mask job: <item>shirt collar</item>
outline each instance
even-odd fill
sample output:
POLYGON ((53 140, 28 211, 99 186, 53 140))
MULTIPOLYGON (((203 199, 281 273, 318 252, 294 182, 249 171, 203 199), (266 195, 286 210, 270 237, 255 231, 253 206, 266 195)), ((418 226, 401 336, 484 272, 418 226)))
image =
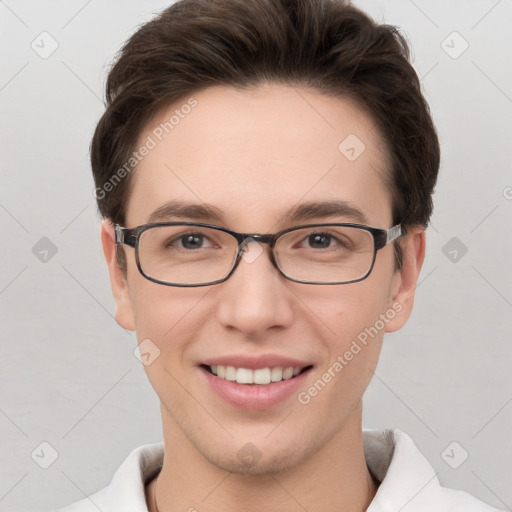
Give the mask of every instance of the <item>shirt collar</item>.
MULTIPOLYGON (((441 487, 432 467, 414 444, 410 437, 399 430, 363 430, 363 445, 365 457, 369 470, 380 483, 379 489, 366 512, 410 512, 455 511, 490 512, 496 510, 466 493, 441 487)), ((145 485, 161 470, 164 454, 164 444, 162 442, 142 446, 132 451, 116 472, 112 480, 111 485, 90 498, 97 506, 104 505, 106 511, 129 510, 133 512, 147 512, 145 497, 145 485)))
POLYGON ((381 482, 374 498, 366 512, 395 512, 399 510, 404 512, 410 509, 423 510, 418 507, 425 505, 430 507, 437 501, 432 499, 439 486, 437 475, 430 464, 419 451, 409 436, 398 430, 364 430, 363 435, 363 444, 366 461, 370 471, 381 482))

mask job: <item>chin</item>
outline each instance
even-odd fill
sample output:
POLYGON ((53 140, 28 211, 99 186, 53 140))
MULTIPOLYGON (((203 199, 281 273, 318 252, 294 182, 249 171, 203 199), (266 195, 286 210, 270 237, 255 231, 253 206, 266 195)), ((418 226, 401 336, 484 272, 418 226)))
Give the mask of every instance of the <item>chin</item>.
POLYGON ((272 449, 270 446, 260 450, 252 443, 249 441, 233 455, 220 451, 215 454, 203 452, 203 456, 213 465, 221 470, 240 475, 270 476, 285 472, 292 469, 297 466, 307 458, 308 455, 303 444, 299 450, 296 445, 291 445, 287 449, 282 447, 276 448, 274 453, 269 453, 272 449))

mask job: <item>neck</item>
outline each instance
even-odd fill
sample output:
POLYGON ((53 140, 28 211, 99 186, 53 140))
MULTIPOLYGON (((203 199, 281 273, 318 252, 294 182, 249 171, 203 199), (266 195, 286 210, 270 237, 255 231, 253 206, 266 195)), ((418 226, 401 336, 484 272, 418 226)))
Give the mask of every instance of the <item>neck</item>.
POLYGON ((361 419, 361 405, 341 429, 325 445, 298 465, 289 470, 261 475, 231 473, 218 468, 205 459, 188 440, 173 420, 162 411, 164 430, 165 455, 161 473, 146 488, 146 498, 149 512, 172 512, 206 509, 210 512, 229 512, 239 510, 255 512, 271 507, 273 511, 286 512, 304 511, 313 512, 325 512, 343 510, 347 512, 360 512, 366 510, 374 497, 378 486, 368 470, 363 451, 361 419))

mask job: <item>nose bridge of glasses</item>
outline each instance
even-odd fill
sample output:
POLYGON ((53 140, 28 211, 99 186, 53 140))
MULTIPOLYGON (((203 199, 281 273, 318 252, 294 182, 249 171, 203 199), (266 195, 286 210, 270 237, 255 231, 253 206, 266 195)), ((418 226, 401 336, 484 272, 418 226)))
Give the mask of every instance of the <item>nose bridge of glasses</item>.
POLYGON ((243 234, 240 240, 237 248, 237 252, 241 253, 246 250, 251 242, 255 242, 261 244, 266 244, 270 246, 268 247, 273 247, 276 238, 272 235, 248 234, 243 234))

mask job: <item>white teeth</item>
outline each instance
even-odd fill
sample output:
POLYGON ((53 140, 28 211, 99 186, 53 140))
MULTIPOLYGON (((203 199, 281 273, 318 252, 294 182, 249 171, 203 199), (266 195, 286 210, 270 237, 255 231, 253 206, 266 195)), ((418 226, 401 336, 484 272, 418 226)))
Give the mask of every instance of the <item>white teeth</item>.
POLYGON ((292 368, 294 367, 288 367, 283 370, 283 380, 287 380, 291 378, 292 378, 294 369, 292 368))
POLYGON ((250 369, 242 368, 238 368, 236 371, 236 382, 240 384, 252 384, 253 382, 253 371, 250 369))
POLYGON ((264 369, 259 369, 253 370, 253 380, 254 384, 262 384, 260 385, 269 384, 271 381, 271 372, 270 368, 262 368, 264 369))
POLYGON ((278 382, 282 380, 287 380, 297 375, 301 372, 302 368, 298 367, 267 367, 254 370, 245 368, 236 368, 232 366, 215 365, 210 367, 211 372, 221 378, 230 381, 235 381, 240 384, 253 384, 266 385, 272 382, 278 382))
POLYGON ((271 369, 271 381, 274 382, 278 382, 282 380, 283 371, 282 367, 276 367, 271 369))
POLYGON ((225 379, 231 381, 235 381, 236 379, 236 371, 235 367, 231 366, 227 366, 225 372, 225 379))

